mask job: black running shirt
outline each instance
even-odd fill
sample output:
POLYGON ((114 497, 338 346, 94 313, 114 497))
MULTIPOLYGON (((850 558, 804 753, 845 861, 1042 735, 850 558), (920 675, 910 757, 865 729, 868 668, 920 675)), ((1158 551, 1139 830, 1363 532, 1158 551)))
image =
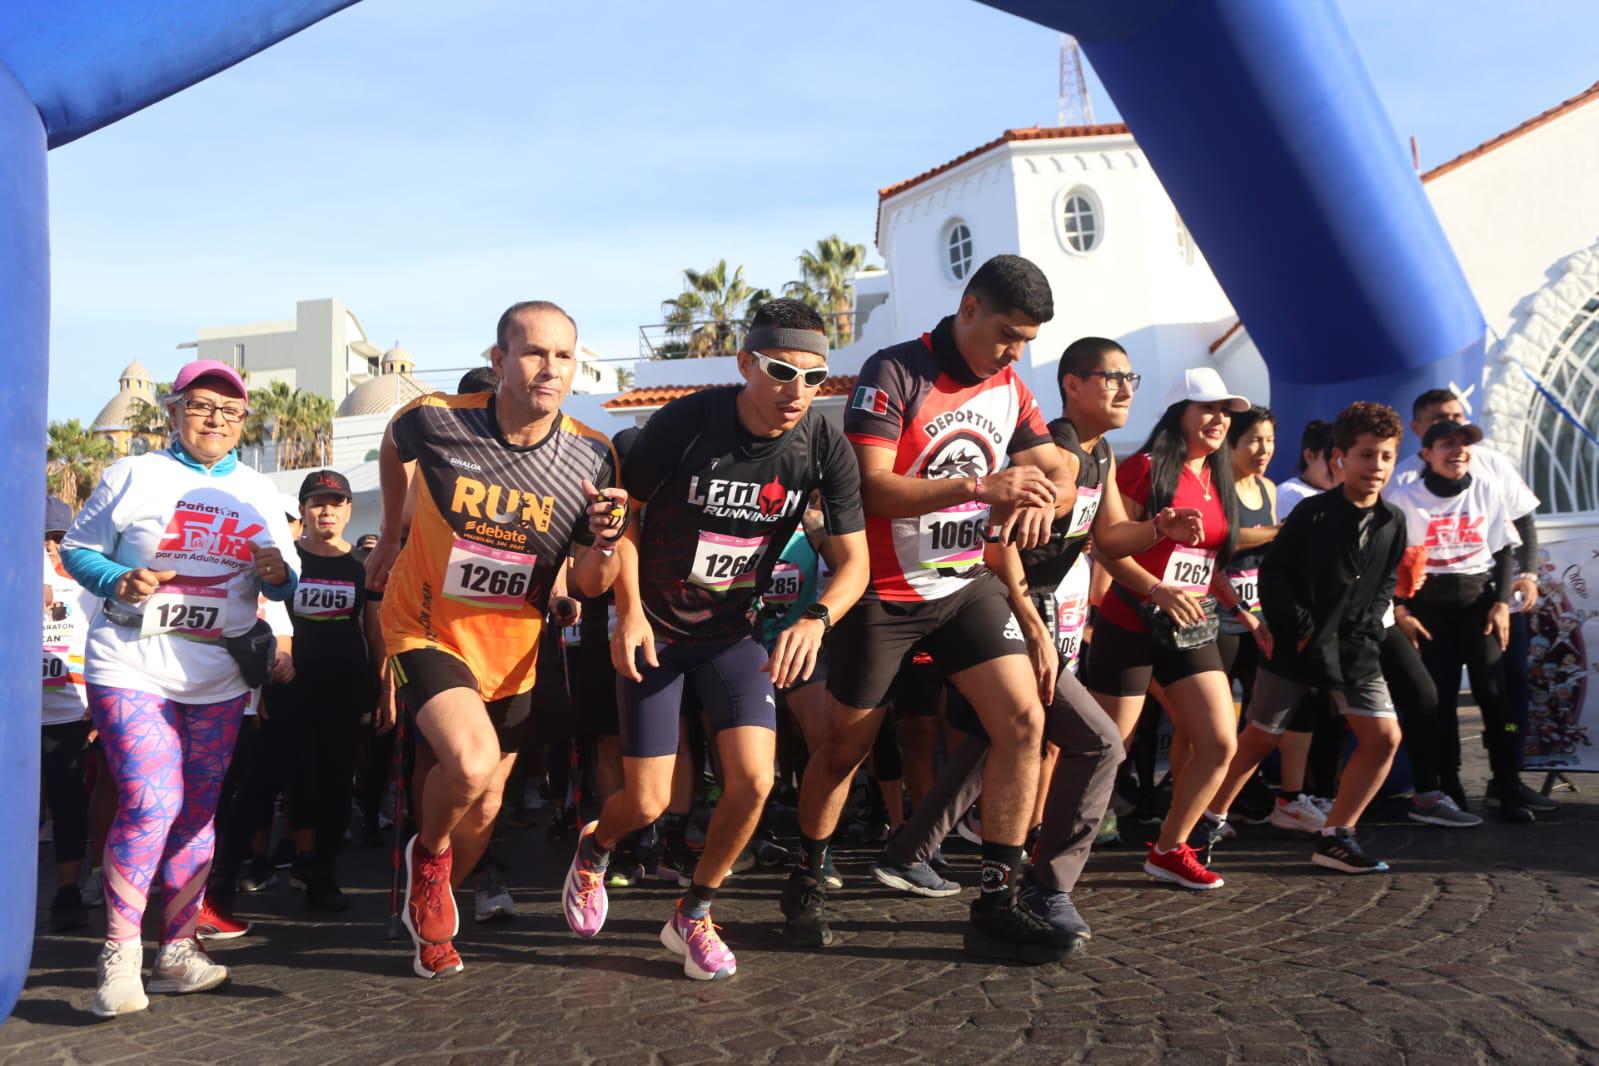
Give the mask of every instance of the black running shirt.
POLYGON ((1076 482, 1076 502, 1071 512, 1056 518, 1052 525, 1051 539, 1043 545, 1020 553, 1030 591, 1042 594, 1053 593, 1065 578, 1085 547, 1102 498, 1104 482, 1112 457, 1112 450, 1102 437, 1091 452, 1085 452, 1080 444, 1075 426, 1065 418, 1058 418, 1047 424, 1054 443, 1076 456, 1079 466, 1076 482))
MULTIPOLYGON (((953 342, 953 318, 945 318, 929 335, 881 350, 866 360, 844 418, 845 433, 854 444, 890 449, 894 454, 892 473, 915 478, 960 478, 992 474, 1005 466, 1010 455, 1048 442, 1050 437, 1034 396, 1012 365, 985 379, 973 374, 953 342)), ((983 572, 983 550, 989 507, 974 501, 913 518, 868 517, 871 581, 867 595, 899 602, 933 601, 954 594, 983 572)))
POLYGON ((776 439, 755 438, 739 425, 736 407, 737 388, 719 387, 700 391, 667 404, 649 420, 622 465, 622 483, 631 496, 646 504, 642 520, 639 576, 642 604, 653 626, 664 639, 686 643, 726 642, 750 635, 757 591, 765 587, 775 562, 799 522, 810 491, 820 488, 827 528, 834 536, 864 530, 858 465, 843 435, 813 407, 795 427, 776 439))
POLYGON ((300 580, 291 604, 293 633, 293 657, 297 672, 324 675, 366 672, 368 655, 365 639, 364 614, 367 597, 364 565, 348 552, 333 556, 322 556, 309 551, 297 542, 300 580))

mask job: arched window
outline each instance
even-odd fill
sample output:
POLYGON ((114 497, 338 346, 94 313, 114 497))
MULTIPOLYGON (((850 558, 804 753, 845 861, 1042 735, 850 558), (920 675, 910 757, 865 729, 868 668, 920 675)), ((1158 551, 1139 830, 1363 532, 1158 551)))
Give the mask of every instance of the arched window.
POLYGON ((949 276, 957 282, 964 280, 971 271, 973 255, 973 244, 971 231, 964 222, 956 221, 947 227, 945 244, 946 248, 946 269, 949 276))
MULTIPOLYGON (((1599 450, 1555 403, 1538 391, 1529 407, 1525 454, 1532 487, 1542 501, 1541 512, 1549 513, 1599 511, 1599 450)), ((1537 376, 1565 410, 1591 432, 1599 436, 1599 293, 1594 294, 1577 312, 1562 332, 1537 376)))
POLYGON ((1068 248, 1076 253, 1083 254, 1093 251, 1099 244, 1102 238, 1103 227, 1098 199, 1093 192, 1085 187, 1077 187, 1068 192, 1062 205, 1062 231, 1068 248))

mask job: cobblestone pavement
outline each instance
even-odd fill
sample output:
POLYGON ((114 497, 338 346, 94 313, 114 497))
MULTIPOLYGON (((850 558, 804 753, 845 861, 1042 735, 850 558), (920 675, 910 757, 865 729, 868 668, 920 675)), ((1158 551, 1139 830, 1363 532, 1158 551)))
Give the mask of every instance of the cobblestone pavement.
MULTIPOLYGON (((1202 895, 1156 886, 1143 876, 1136 848, 1105 850, 1092 861, 1078 900, 1097 932, 1089 949, 1061 965, 1016 969, 967 961, 959 950, 963 900, 910 900, 879 888, 866 872, 870 850, 845 851, 839 863, 847 888, 834 894, 835 946, 805 954, 781 946, 776 903, 782 872, 764 871, 728 882, 715 911, 741 966, 732 982, 690 983, 656 938, 676 894, 659 885, 614 893, 609 922, 599 939, 581 943, 564 928, 556 892, 568 853, 544 844, 543 823, 506 841, 513 891, 524 914, 513 926, 475 927, 463 894, 463 976, 429 983, 410 976, 408 950, 385 939, 387 851, 351 846, 344 865, 356 907, 341 922, 313 923, 286 887, 241 898, 242 913, 259 923, 251 937, 214 947, 213 956, 234 968, 233 984, 212 995, 154 997, 147 1013, 103 1023, 88 1013, 98 936, 38 935, 28 987, 0 1036, 0 1058, 7 1062, 406 1063, 987 1062, 1436 1064, 1599 1061, 1599 783, 1583 786, 1556 817, 1514 829, 1492 818, 1479 830, 1453 831, 1410 825, 1396 803, 1378 808, 1362 835, 1395 868, 1389 876, 1343 877, 1309 865, 1306 837, 1250 826, 1217 857, 1228 886, 1202 895)), ((950 853, 971 898, 976 856, 950 853)))

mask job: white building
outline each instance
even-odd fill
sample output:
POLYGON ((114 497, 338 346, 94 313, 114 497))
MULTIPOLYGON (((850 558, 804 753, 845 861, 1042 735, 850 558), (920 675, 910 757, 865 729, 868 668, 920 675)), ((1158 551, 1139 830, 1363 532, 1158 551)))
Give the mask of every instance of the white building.
POLYGON ((196 340, 179 346, 195 350, 195 359, 215 359, 248 373, 251 386, 258 389, 279 380, 294 388, 328 397, 337 405, 361 383, 378 373, 382 351, 369 341, 366 332, 352 311, 334 298, 298 301, 295 319, 199 329, 196 340))

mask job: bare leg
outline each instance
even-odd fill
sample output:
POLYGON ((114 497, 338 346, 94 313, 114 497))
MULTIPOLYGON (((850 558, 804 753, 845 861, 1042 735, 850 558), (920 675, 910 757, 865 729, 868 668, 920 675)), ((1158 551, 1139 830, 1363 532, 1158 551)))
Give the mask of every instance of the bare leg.
POLYGON ((420 812, 419 836, 422 846, 435 855, 448 848, 451 834, 464 815, 489 786, 501 760, 498 738, 481 699, 470 689, 454 688, 438 693, 424 704, 416 716, 417 726, 431 747, 436 763, 425 779, 420 812))
POLYGON ((596 786, 601 802, 623 787, 622 767, 619 735, 599 735, 596 739, 597 764, 595 771, 596 786))
POLYGON ((1047 794, 1060 753, 1059 745, 1046 741, 1040 765, 1039 780, 1032 816, 1029 824, 1030 828, 1039 826, 1043 820, 1047 794))
POLYGON ((1274 750, 1278 748, 1280 737, 1265 730, 1251 722, 1239 736, 1235 753, 1227 769, 1221 784, 1205 808, 1213 813, 1226 814, 1262 761, 1274 750))
POLYGON ((1343 769, 1333 807, 1327 818, 1326 826, 1354 829, 1369 803, 1374 799, 1389 771, 1401 738, 1398 722, 1393 719, 1349 715, 1344 719, 1356 736, 1357 746, 1343 769))
POLYGON ((913 808, 920 805, 932 785, 935 773, 934 758, 939 735, 938 718, 933 715, 907 715, 902 719, 901 730, 905 790, 913 808))
POLYGON ((471 806, 452 832, 450 838, 453 857, 451 875, 452 887, 459 888, 473 872, 487 848, 492 837, 494 825, 502 804, 504 788, 516 761, 515 754, 502 754, 501 760, 488 787, 471 806))
POLYGON ((1281 792, 1286 795, 1295 795, 1304 791, 1307 766, 1314 733, 1288 731, 1281 735, 1278 747, 1281 765, 1281 792))
POLYGON ((695 883, 708 888, 718 888, 754 832, 767 797, 774 783, 776 736, 774 731, 758 726, 743 726, 724 729, 715 738, 723 771, 723 798, 717 805, 708 827, 706 843, 694 875, 695 883))
POLYGON ((807 765, 800 796, 799 821, 801 834, 816 841, 830 837, 836 829, 848 792, 849 783, 856 770, 870 752, 884 712, 882 708, 851 708, 841 705, 828 694, 827 700, 830 707, 831 727, 824 745, 813 753, 807 765))
POLYGON ((1170 708, 1187 737, 1193 751, 1180 776, 1174 777, 1172 804, 1158 839, 1158 847, 1164 852, 1186 841, 1206 805, 1222 782, 1236 749, 1236 717, 1226 675, 1219 671, 1209 671, 1176 681, 1168 689, 1170 708))
POLYGON ((595 843, 601 850, 610 851, 625 836, 654 822, 667 808, 672 799, 674 765, 681 761, 675 755, 648 757, 623 757, 624 787, 607 798, 602 808, 595 833, 595 843))

